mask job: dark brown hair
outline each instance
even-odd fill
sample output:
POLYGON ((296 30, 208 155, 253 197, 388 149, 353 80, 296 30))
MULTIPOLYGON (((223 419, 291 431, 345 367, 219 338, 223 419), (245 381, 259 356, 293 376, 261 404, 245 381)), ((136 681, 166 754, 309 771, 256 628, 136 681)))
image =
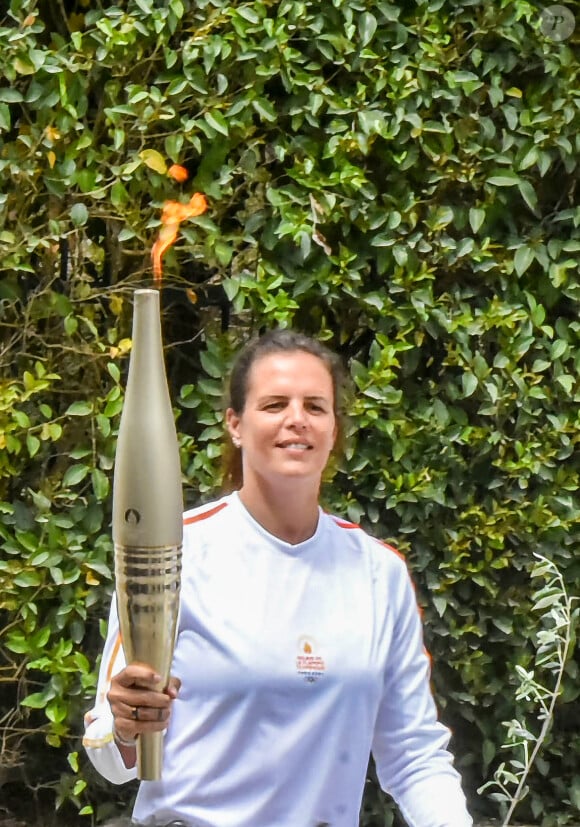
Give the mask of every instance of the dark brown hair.
MULTIPOLYGON (((341 448, 344 437, 346 415, 345 411, 349 385, 346 372, 338 356, 320 342, 302 333, 287 329, 277 329, 268 332, 250 341, 239 353, 234 363, 230 376, 227 401, 227 407, 232 408, 238 417, 243 413, 247 397, 249 376, 253 366, 260 358, 277 353, 290 353, 301 351, 319 358, 327 369, 332 379, 334 412, 337 426, 337 436, 335 447, 341 448)), ((234 447, 228 439, 223 454, 223 488, 229 491, 240 488, 243 483, 241 450, 234 447)))

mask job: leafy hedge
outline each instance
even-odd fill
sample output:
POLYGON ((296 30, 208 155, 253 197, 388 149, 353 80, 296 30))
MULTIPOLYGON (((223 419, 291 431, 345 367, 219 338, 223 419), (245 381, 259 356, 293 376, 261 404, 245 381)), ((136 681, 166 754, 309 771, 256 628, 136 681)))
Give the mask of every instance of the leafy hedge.
MULTIPOLYGON (((71 800, 86 813, 110 793, 63 769, 66 753, 76 769, 80 720, 95 685, 94 665, 111 587, 110 481, 129 342, 131 291, 150 278, 149 254, 164 199, 205 192, 210 211, 183 227, 182 239, 166 258, 165 337, 189 503, 209 496, 219 482, 222 378, 238 344, 266 325, 295 325, 326 340, 347 359, 358 391, 347 452, 326 492, 328 505, 398 545, 408 556, 424 609, 436 691, 475 810, 494 814, 494 804, 474 794, 502 757, 503 722, 516 716, 514 666, 532 662, 535 619, 530 611, 532 551, 538 550, 558 564, 572 594, 580 585, 578 478, 580 330, 578 167, 580 144, 578 34, 559 42, 542 34, 540 7, 525 0, 504 0, 499 4, 434 0, 414 3, 360 0, 226 2, 222 0, 138 0, 92 5, 81 0, 58 3, 12 0, 0 26, 0 318, 0 489, 3 549, 0 561, 0 714, 4 730, 2 766, 33 771, 56 803, 71 800), (191 180, 180 186, 165 173, 172 162, 186 166, 191 180)), ((521 815, 546 826, 579 820, 578 659, 569 661, 561 706, 521 815)), ((371 780, 362 817, 365 827, 391 823, 383 798, 371 780)), ((24 782, 11 780, 15 797, 24 782)))

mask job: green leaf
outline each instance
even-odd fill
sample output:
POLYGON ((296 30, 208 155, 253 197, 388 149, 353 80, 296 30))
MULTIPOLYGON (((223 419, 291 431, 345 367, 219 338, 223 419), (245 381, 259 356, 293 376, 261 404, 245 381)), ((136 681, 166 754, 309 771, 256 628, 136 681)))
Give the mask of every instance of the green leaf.
POLYGON ((492 619, 493 625, 505 634, 508 635, 513 633, 513 620, 510 618, 504 618, 497 616, 492 619))
POLYGON ((18 103, 23 101, 23 97, 21 93, 16 89, 12 87, 5 86, 0 88, 0 102, 9 103, 18 103))
POLYGON ((223 115, 218 111, 216 110, 212 112, 205 112, 204 119, 211 128, 227 137, 229 133, 229 131, 227 123, 223 115))
POLYGON ((48 701, 49 697, 45 691, 33 693, 27 696, 20 702, 22 706, 35 709, 41 709, 45 707, 48 701))
POLYGON ((102 470, 98 469, 94 469, 91 473, 91 478, 94 492, 97 500, 104 501, 108 497, 109 491, 109 480, 102 470))
POLYGON ((40 447, 41 443, 40 441, 34 434, 28 433, 26 437, 26 443, 30 458, 32 458, 36 455, 40 447))
POLYGON ((74 225, 78 227, 83 226, 87 223, 89 215, 87 207, 82 203, 77 203, 72 206, 70 212, 70 216, 72 221, 74 225))
POLYGON ((83 193, 89 193, 96 188, 97 176, 96 171, 91 169, 76 170, 75 179, 82 194, 83 193))
POLYGON ((165 139, 165 150, 168 157, 176 164, 179 160, 184 141, 184 136, 180 133, 176 133, 167 136, 165 139))
POLYGON ((182 0, 169 0, 169 6, 174 15, 179 19, 183 17, 185 12, 185 8, 182 0))
POLYGON ((499 171, 487 178, 487 183, 500 187, 508 187, 517 185, 520 183, 520 179, 515 173, 508 171, 499 171))
POLYGON ((259 24, 261 19, 259 15, 256 10, 249 5, 242 5, 237 8, 237 13, 246 20, 251 23, 257 25, 259 24))
MULTIPOLYGON (((256 112, 265 120, 272 123, 277 120, 277 115, 275 110, 270 101, 264 98, 258 98, 252 101, 252 105, 256 112)), ((227 130, 226 132, 223 134, 227 134, 227 130)))
POLYGON ((127 205, 129 202, 129 195, 127 189, 121 181, 116 181, 111 188, 111 203, 117 208, 127 205))
POLYGON ((362 46, 366 46, 373 38, 377 28, 377 21, 375 16, 369 12, 365 12, 359 17, 358 26, 359 35, 360 37, 362 46))
POLYGON ((470 208, 469 213, 469 221, 473 232, 475 233, 479 230, 485 219, 485 210, 478 208, 470 208))
POLYGON ((123 407, 123 398, 112 400, 107 403, 103 412, 105 417, 110 418, 117 416, 121 411, 123 407))
POLYGON ((208 350, 200 351, 200 360, 204 370, 210 377, 218 379, 222 378, 224 374, 224 365, 217 359, 216 355, 208 350))
POLYGON ((99 430, 102 436, 107 437, 111 434, 111 424, 110 419, 103 414, 97 414, 95 418, 96 423, 99 430))
POLYGON ((74 315, 69 314, 64 320, 64 328, 67 336, 71 337, 77 332, 78 328, 78 319, 74 315))
POLYGON ((28 639, 21 632, 16 632, 9 635, 5 643, 6 647, 11 651, 18 654, 28 653, 30 649, 28 639))
POLYGON ((120 371, 118 365, 110 361, 107 365, 107 370, 109 374, 117 384, 120 380, 120 371))
POLYGON ((520 277, 529 267, 534 259, 534 252, 528 245, 523 245, 517 249, 514 258, 514 264, 516 272, 520 277))
POLYGON ((69 467, 63 476, 62 485, 66 488, 77 485, 85 479, 89 472, 89 467, 82 464, 76 464, 69 467))
POLYGON ((537 162, 539 155, 539 149, 533 144, 528 150, 522 159, 519 164, 519 169, 523 170, 527 169, 537 162))
POLYGON ((141 9, 144 15, 148 16, 152 15, 153 11, 153 0, 135 0, 136 5, 141 9))
POLYGON ((567 351, 569 346, 566 341, 561 339, 557 339, 552 345, 550 349, 550 358, 554 361, 561 358, 567 351))
POLYGON ((522 197, 531 211, 535 212, 538 205, 538 199, 534 188, 531 183, 521 178, 518 183, 518 187, 522 197))
POLYGON ((477 377, 473 373, 469 372, 465 372, 462 376, 462 381, 463 397, 466 398, 470 397, 473 394, 477 387, 478 383, 477 377))
POLYGON ((30 428, 30 419, 26 413, 18 410, 14 410, 13 415, 14 421, 22 428, 30 428))
POLYGON ((93 403, 86 401, 78 401, 71 404, 68 408, 65 413, 66 416, 87 416, 93 412, 93 403))
POLYGON ((73 788, 73 795, 76 796, 80 795, 84 791, 87 786, 87 782, 81 778, 76 781, 73 788))
POLYGON ((18 586, 25 588, 33 587, 35 588, 41 584, 42 579, 38 571, 24 571, 14 577, 13 582, 18 586))
POLYGON ((3 103, 0 103, 0 130, 4 130, 8 131, 11 127, 11 120, 10 107, 3 103))
POLYGON ((458 83, 468 83, 480 80, 478 76, 472 72, 463 70, 448 73, 449 77, 454 81, 458 83))
POLYGON ((574 384, 574 377, 570 375, 564 374, 556 377, 556 381, 560 384, 567 394, 571 394, 574 384))
POLYGON ((448 206, 437 206, 428 216, 426 222, 429 227, 434 231, 438 231, 445 228, 454 221, 454 212, 452 208, 448 206))
POLYGON ((32 62, 27 56, 21 56, 14 59, 13 65, 19 75, 32 75, 36 72, 36 68, 32 62))
POLYGON ((45 709, 45 713, 48 719, 54 723, 62 722, 66 717, 67 711, 67 707, 63 699, 55 698, 49 701, 45 709))
POLYGON ((367 109, 358 112, 358 117, 361 129, 365 135, 369 135, 380 132, 381 129, 385 122, 385 113, 379 110, 367 109))
POLYGON ((482 748, 483 758, 486 765, 489 765, 494 758, 496 754, 496 747, 493 741, 489 739, 484 739, 482 748))
POLYGON ((138 156, 148 168, 152 169, 160 174, 165 175, 167 171, 167 166, 164 158, 161 153, 154 149, 145 149, 140 152, 138 156))
POLYGON ((552 363, 550 361, 542 359, 538 359, 533 362, 532 367, 532 371, 535 373, 540 373, 546 370, 550 367, 552 363))
POLYGON ((577 811, 580 811, 580 777, 575 776, 569 788, 569 793, 571 802, 574 807, 577 811))

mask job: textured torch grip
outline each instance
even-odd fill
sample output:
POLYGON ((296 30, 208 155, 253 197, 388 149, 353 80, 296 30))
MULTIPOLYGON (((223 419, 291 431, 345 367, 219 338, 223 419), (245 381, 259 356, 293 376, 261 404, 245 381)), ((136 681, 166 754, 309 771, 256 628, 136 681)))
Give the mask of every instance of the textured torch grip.
MULTIPOLYGON (((162 677, 158 689, 163 690, 168 683, 179 612, 180 579, 181 571, 181 545, 157 548, 135 548, 115 544, 115 568, 117 603, 120 628, 125 656, 128 663, 137 661, 149 664, 162 677)), ((138 777, 144 780, 157 780, 161 777, 163 733, 153 733, 140 736, 137 743, 138 777)))

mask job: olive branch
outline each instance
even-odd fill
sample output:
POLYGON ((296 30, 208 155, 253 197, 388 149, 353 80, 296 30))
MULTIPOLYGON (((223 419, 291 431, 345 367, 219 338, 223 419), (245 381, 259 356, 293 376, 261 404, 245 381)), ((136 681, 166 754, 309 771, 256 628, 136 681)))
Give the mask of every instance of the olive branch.
POLYGON ((480 794, 487 789, 495 789, 491 797, 507 806, 501 827, 508 827, 515 808, 526 796, 529 791, 527 779, 551 727, 557 700, 560 695, 566 663, 573 647, 575 623, 579 609, 572 606, 578 598, 568 594, 563 578, 556 564, 541 554, 533 553, 537 560, 530 573, 533 578, 544 577, 544 584, 533 593, 532 613, 541 613, 539 619, 540 627, 535 635, 537 645, 534 669, 528 670, 519 665, 515 667, 519 682, 515 697, 518 702, 524 701, 537 711, 537 719, 541 726, 537 734, 531 731, 525 719, 513 719, 502 724, 507 728, 507 738, 501 749, 514 749, 516 756, 507 762, 502 762, 495 771, 493 779, 477 789, 480 794), (536 678, 535 670, 541 669, 551 674, 554 680, 552 687, 546 686, 536 678))

